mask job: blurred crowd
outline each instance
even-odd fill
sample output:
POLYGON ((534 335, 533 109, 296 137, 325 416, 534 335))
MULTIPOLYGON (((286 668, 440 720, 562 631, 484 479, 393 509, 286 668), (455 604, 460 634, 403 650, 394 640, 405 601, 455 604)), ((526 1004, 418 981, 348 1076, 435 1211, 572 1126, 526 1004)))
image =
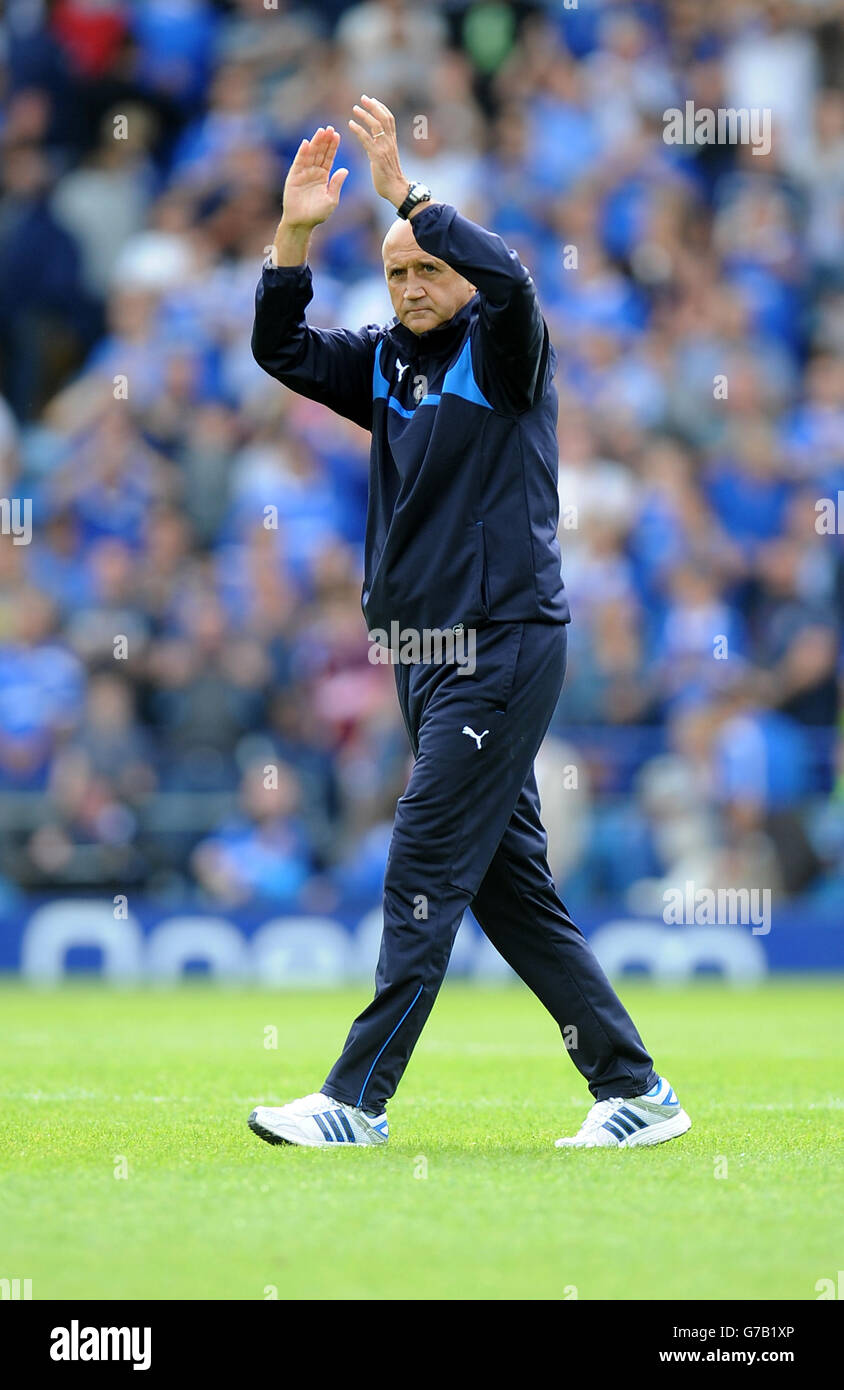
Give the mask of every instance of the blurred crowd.
POLYGON ((839 708, 844 567, 841 535, 818 530, 818 499, 833 499, 844 534, 844 40, 835 0, 549 0, 533 4, 230 0, 8 0, 0 24, 0 496, 32 500, 32 539, 0 534, 0 907, 22 891, 147 891, 171 902, 328 909, 344 895, 376 897, 409 754, 388 667, 371 664, 360 602, 369 435, 270 381, 250 357, 254 288, 279 215, 285 171, 302 137, 328 122, 344 133, 338 163, 350 168, 337 214, 314 235, 312 325, 357 327, 391 318, 379 251, 394 211, 377 197, 347 118, 363 91, 395 111, 404 171, 514 245, 536 280, 558 358, 561 549, 573 614, 567 684, 538 767, 553 864, 570 905, 609 897, 651 911, 665 882, 756 884, 826 902, 844 901, 844 781, 839 708), (690 101, 698 108, 770 108, 771 147, 665 143, 664 112, 690 101))

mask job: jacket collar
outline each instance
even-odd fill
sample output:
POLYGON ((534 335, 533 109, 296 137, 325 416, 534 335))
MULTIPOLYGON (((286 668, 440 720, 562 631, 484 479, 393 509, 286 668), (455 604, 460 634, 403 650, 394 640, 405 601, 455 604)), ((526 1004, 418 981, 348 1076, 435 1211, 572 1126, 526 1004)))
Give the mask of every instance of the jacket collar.
POLYGON ((421 353, 437 356, 451 351, 456 343, 463 335, 467 326, 477 309, 478 295, 476 294, 447 322, 435 328, 418 335, 400 322, 396 315, 387 326, 387 333, 392 342, 407 355, 415 356, 421 353))

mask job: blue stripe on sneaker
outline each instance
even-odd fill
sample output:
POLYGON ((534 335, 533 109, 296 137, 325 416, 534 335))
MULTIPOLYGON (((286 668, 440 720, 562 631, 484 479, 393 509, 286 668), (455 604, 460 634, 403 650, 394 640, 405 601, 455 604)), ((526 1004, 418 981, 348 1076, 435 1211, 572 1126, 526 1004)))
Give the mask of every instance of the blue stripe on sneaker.
POLYGON ((319 1127, 327 1141, 333 1142, 334 1137, 325 1122, 323 1117, 318 1114, 314 1114, 313 1118, 319 1127))
POLYGON ((609 1121, 607 1121, 602 1126, 621 1142, 626 1138, 626 1133, 609 1121))
POLYGON ((613 1125, 623 1129, 625 1133, 630 1134, 635 1132, 636 1126, 627 1119, 622 1111, 615 1111, 611 1118, 613 1125))
POLYGON ((345 1132, 347 1137, 350 1142, 356 1142, 354 1132, 346 1114, 342 1109, 338 1109, 334 1113, 338 1118, 345 1132))
POLYGON ((325 1111, 322 1117, 330 1126, 334 1133, 335 1138, 342 1143, 345 1138, 335 1117, 337 1112, 325 1111))
POLYGON ((661 1103, 662 1105, 677 1104, 677 1099, 673 1089, 669 1088, 669 1094, 661 1103))
POLYGON ((639 1128, 647 1127, 648 1121, 627 1107, 624 1107, 615 1114, 613 1118, 616 1119, 620 1116, 624 1116, 635 1124, 639 1128))
POLYGON ((416 994, 405 1012, 377 1054, 364 1081, 357 1103, 357 1108, 361 1107, 366 1087, 374 1069, 380 1057, 414 1006, 421 994, 423 988, 421 984, 416 994))

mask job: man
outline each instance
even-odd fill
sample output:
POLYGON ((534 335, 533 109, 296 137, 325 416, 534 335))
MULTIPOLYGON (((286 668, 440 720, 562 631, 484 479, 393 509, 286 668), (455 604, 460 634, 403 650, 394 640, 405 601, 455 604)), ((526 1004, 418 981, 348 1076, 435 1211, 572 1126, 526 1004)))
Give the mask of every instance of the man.
POLYGON ((304 319, 313 292, 307 258, 311 232, 335 210, 347 169, 330 173, 340 137, 330 125, 301 143, 285 183, 283 215, 257 293, 252 350, 261 367, 289 387, 366 427, 372 434, 363 607, 369 630, 473 632, 474 668, 420 661, 396 664, 398 696, 416 762, 398 807, 384 884, 384 927, 373 1002, 359 1016, 321 1091, 278 1108, 257 1107, 248 1123, 266 1141, 314 1146, 385 1143, 388 1137, 386 1111, 442 983, 457 928, 468 905, 490 940, 556 1019, 595 1101, 578 1133, 558 1140, 558 1147, 622 1147, 663 1142, 691 1126, 669 1084, 657 1075, 639 1034, 557 894, 547 864, 533 764, 558 700, 564 674, 569 611, 559 572, 555 358, 530 275, 501 239, 467 220, 401 174, 393 114, 381 103, 363 95, 349 124, 370 160, 374 186, 399 212, 383 243, 385 274, 396 317, 388 326, 316 331, 304 319))

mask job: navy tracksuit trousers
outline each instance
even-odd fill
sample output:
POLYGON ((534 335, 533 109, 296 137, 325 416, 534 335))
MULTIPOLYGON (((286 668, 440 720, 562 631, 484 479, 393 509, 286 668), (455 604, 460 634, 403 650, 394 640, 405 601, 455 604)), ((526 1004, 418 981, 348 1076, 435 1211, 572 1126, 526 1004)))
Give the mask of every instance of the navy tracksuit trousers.
POLYGON ((557 895, 548 866, 533 763, 556 706, 565 673, 567 636, 565 624, 491 623, 476 630, 476 667, 472 675, 453 664, 396 665, 399 699, 416 760, 407 789, 399 801, 385 876, 383 933, 373 1001, 354 1022, 341 1055, 321 1089, 349 1105, 379 1112, 394 1094, 440 988, 463 912, 469 905, 489 940, 567 1032, 568 1051, 596 1099, 642 1095, 658 1079, 642 1040, 587 943, 557 895))

